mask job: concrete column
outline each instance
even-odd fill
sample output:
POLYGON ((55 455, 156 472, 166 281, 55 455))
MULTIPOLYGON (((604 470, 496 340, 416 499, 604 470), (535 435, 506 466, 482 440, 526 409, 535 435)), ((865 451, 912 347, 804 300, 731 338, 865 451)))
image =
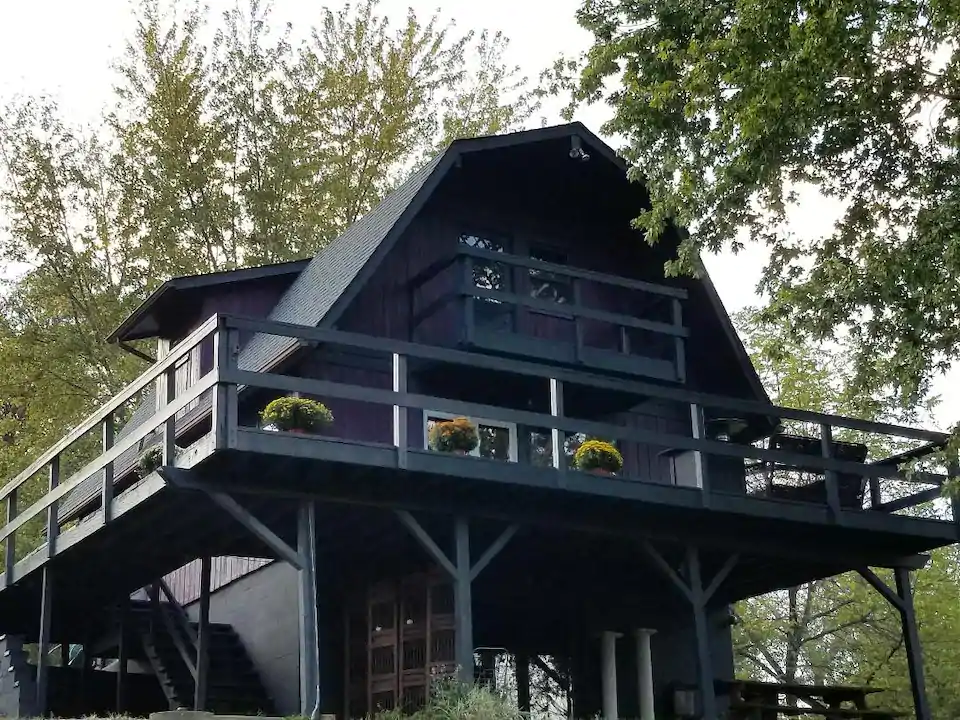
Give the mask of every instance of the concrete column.
POLYGON ((640 720, 655 720, 653 673, 651 645, 651 637, 657 631, 650 629, 637 629, 635 633, 637 657, 639 708, 640 720))
POLYGON ((601 636, 601 672, 602 712, 603 720, 617 720, 618 712, 617 677, 616 643, 621 634, 611 631, 604 631, 601 636))

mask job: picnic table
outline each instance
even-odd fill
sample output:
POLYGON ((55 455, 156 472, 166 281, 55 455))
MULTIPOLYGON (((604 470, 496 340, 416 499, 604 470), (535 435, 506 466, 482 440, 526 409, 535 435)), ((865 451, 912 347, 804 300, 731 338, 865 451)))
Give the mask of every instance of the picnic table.
POLYGON ((878 688, 859 686, 840 686, 808 685, 796 683, 778 683, 744 680, 725 680, 716 682, 718 691, 730 697, 730 720, 776 720, 781 716, 819 716, 831 720, 866 718, 872 720, 892 720, 905 715, 894 711, 868 708, 867 701, 868 696, 884 691, 878 688))

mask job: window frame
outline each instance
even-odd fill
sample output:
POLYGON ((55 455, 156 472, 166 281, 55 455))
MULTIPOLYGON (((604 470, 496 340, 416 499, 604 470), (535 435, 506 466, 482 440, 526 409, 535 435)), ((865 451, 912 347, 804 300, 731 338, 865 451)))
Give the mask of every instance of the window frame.
MULTIPOLYGON (((496 420, 437 411, 424 410, 422 418, 423 434, 423 448, 429 451, 429 423, 430 419, 451 420, 464 416, 479 428, 481 425, 489 427, 502 428, 508 430, 508 462, 518 463, 518 429, 517 424, 506 421, 496 420)), ((475 457, 480 457, 480 443, 468 455, 475 457)))

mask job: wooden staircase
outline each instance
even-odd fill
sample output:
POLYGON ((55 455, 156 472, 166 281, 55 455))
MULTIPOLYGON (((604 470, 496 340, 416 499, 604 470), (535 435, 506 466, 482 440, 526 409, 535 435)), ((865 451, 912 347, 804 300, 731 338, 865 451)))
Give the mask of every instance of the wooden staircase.
MULTIPOLYGON (((142 641, 144 652, 160 683, 171 709, 193 708, 195 687, 192 669, 196 662, 196 648, 193 640, 199 632, 198 624, 190 620, 183 610, 168 602, 152 603, 135 601, 131 608, 131 623, 142 641)), ((266 693, 255 667, 237 634, 229 624, 210 623, 210 635, 207 703, 206 710, 217 714, 240 715, 273 715, 273 703, 266 693)))

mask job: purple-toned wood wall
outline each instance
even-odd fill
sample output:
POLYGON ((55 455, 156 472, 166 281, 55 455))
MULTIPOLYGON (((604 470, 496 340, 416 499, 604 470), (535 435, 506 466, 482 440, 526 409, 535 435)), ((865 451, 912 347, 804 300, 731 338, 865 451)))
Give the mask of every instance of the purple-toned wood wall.
MULTIPOLYGON (((224 556, 211 558, 211 591, 215 591, 244 576, 269 564, 272 560, 257 558, 224 556)), ((164 579, 171 589, 173 594, 181 605, 186 605, 200 598, 201 565, 200 560, 196 560, 167 575, 164 579)))

